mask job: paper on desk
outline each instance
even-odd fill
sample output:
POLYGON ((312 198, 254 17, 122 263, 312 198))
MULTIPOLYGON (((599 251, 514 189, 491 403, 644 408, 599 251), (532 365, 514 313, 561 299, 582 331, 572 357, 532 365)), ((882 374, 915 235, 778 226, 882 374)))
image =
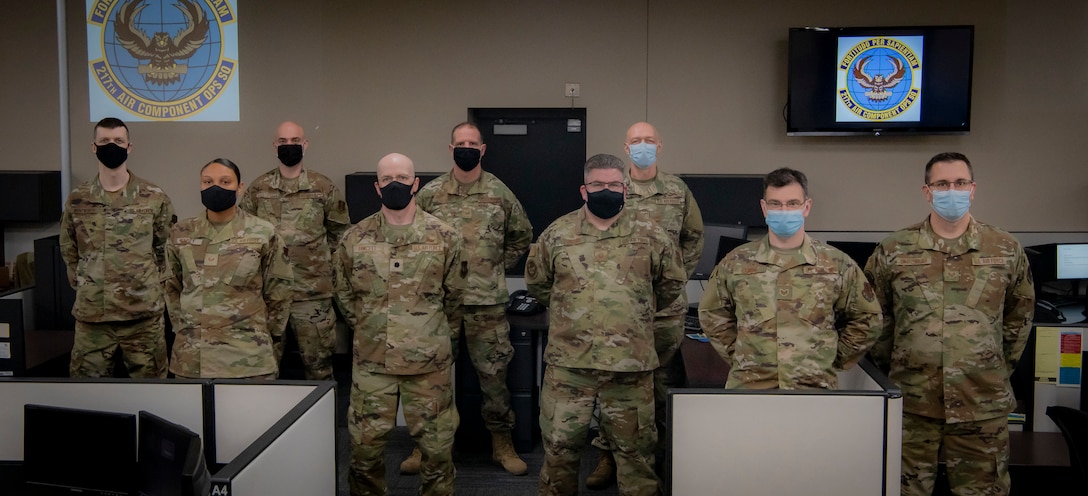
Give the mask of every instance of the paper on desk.
POLYGON ((0 359, 11 359, 11 346, 9 342, 0 343, 0 359))
POLYGON ((1036 381, 1045 381, 1056 382, 1058 377, 1059 369, 1059 348, 1060 328, 1048 327, 1036 327, 1036 346, 1035 377, 1036 381))
POLYGON ((10 338, 10 323, 2 322, 4 323, 0 323, 0 338, 10 338))
POLYGON ((1062 329, 1060 335, 1060 349, 1058 385, 1061 386, 1073 387, 1080 386, 1081 382, 1082 360, 1082 333, 1080 329, 1062 329))

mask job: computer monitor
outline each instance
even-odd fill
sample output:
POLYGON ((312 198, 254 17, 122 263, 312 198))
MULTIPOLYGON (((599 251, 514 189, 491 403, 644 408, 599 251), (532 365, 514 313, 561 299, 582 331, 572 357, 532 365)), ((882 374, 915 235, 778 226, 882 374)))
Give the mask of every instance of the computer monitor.
POLYGON ((704 246, 699 260, 696 265, 692 280, 707 280, 714 268, 720 260, 718 253, 722 237, 743 240, 747 240, 747 226, 739 224, 704 224, 704 246))
POLYGON ((136 461, 136 416, 131 414, 26 404, 24 408, 24 471, 27 488, 36 492, 68 490, 86 495, 129 495, 134 487, 136 461))
POLYGON ((1075 279, 1088 279, 1088 244, 1058 244, 1056 247, 1056 279, 1062 280, 1075 279))
POLYGON ((139 492, 140 496, 190 496, 207 495, 211 489, 210 476, 203 453, 201 439, 199 435, 183 426, 166 420, 146 411, 139 411, 139 448, 138 452, 139 492))
POLYGON ((740 239, 729 236, 720 236, 717 252, 715 259, 716 260, 715 265, 721 261, 727 254, 740 246, 749 242, 747 239, 740 239))
POLYGON ((826 241, 827 244, 840 250, 856 262, 859 267, 864 268, 869 258, 873 254, 878 243, 874 242, 848 241, 826 241))

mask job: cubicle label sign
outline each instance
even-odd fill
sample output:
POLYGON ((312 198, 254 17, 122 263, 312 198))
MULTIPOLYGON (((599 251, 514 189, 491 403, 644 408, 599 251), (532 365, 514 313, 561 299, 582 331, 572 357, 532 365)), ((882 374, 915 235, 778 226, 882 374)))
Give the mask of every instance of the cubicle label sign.
POLYGON ((105 117, 127 115, 127 121, 239 121, 237 21, 237 0, 177 0, 168 2, 141 0, 86 0, 90 120, 94 123, 105 117))
POLYGON ((210 494, 210 496, 230 496, 230 483, 213 483, 210 494))

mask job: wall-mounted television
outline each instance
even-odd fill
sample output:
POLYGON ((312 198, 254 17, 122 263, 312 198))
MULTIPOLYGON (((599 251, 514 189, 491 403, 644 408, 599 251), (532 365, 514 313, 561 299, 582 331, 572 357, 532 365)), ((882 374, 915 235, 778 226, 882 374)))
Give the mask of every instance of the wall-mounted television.
POLYGON ((811 27, 790 29, 788 49, 788 97, 786 111, 787 135, 796 136, 939 134, 968 134, 970 130, 974 26, 923 26, 919 27, 811 27))

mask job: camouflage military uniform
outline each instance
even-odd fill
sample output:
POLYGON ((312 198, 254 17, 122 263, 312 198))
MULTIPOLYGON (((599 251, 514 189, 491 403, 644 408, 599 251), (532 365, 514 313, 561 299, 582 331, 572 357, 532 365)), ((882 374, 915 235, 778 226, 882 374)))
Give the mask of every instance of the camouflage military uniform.
POLYGON ((245 378, 277 373, 279 348, 287 320, 292 272, 284 254, 284 246, 271 223, 239 210, 234 218, 221 228, 214 227, 204 216, 187 219, 174 226, 166 250, 168 277, 165 282, 169 312, 176 336, 170 364, 170 371, 180 377, 203 378, 245 378))
MULTIPOLYGON (((697 203, 683 180, 674 175, 658 171, 654 179, 646 181, 631 180, 625 207, 644 211, 656 222, 664 228, 680 249, 686 273, 690 278, 698 262, 704 245, 702 216, 697 203)), ((664 435, 668 387, 674 385, 669 371, 684 334, 683 316, 689 311, 686 291, 681 291, 680 295, 666 308, 655 315, 654 322, 655 347, 660 363, 654 374, 655 417, 659 435, 659 446, 664 442, 664 435)), ((602 438, 593 443, 603 449, 608 449, 602 438)))
POLYGON ((715 349, 731 366, 726 388, 770 389, 837 388, 837 371, 853 366, 875 342, 881 329, 882 314, 872 288, 859 267, 844 253, 806 235, 800 248, 793 253, 781 253, 772 248, 767 237, 741 246, 725 257, 713 271, 699 306, 700 323, 715 349))
POLYGON ((515 418, 510 406, 510 395, 506 381, 508 366, 513 356, 513 348, 510 342, 510 329, 505 314, 505 303, 509 297, 506 285, 505 271, 513 267, 529 246, 533 235, 532 227, 522 206, 511 191, 493 174, 483 171, 479 180, 469 185, 462 185, 448 173, 436 178, 420 189, 416 197, 417 205, 460 231, 463 240, 462 257, 469 267, 463 297, 463 321, 467 348, 480 381, 483 399, 481 410, 485 425, 490 431, 507 432, 513 430, 515 418))
POLYGON ((903 495, 931 494, 936 474, 937 450, 944 442, 950 483, 961 494, 1007 494, 1010 484, 1007 467, 1007 415, 1016 406, 1009 379, 1028 339, 1034 306, 1034 289, 1025 254, 1018 241, 1008 233, 972 219, 965 233, 956 239, 944 239, 934 234, 929 219, 886 237, 865 266, 885 314, 884 330, 871 356, 902 389, 904 415, 902 485, 903 495))
POLYGON ((60 236, 61 254, 66 264, 69 283, 77 292, 72 313, 77 322, 70 368, 71 377, 99 377, 111 375, 113 356, 119 347, 131 377, 165 377, 167 364, 163 314, 164 306, 161 284, 164 265, 163 251, 174 216, 172 204, 161 188, 131 174, 125 188, 113 193, 105 191, 97 177, 79 186, 69 194, 61 221, 60 236))
POLYGON ((541 473, 540 493, 551 495, 577 494, 580 454, 588 434, 595 396, 600 402, 602 427, 607 429, 617 463, 620 494, 659 494, 659 483, 653 469, 656 429, 654 425, 652 371, 659 365, 652 328, 654 313, 669 305, 684 288, 686 276, 679 250, 667 233, 644 214, 626 208, 606 232, 591 225, 581 209, 557 219, 531 248, 526 267, 526 283, 531 293, 549 306, 549 338, 543 359, 548 365, 541 394, 540 421, 546 456, 541 473))
POLYGON ((287 248, 287 255, 295 276, 292 286, 293 301, 290 306, 290 326, 297 338, 305 369, 306 378, 313 380, 328 380, 332 378, 332 357, 335 347, 335 315, 332 304, 333 282, 331 263, 332 253, 342 234, 350 224, 346 203, 342 194, 325 175, 304 169, 296 179, 285 179, 277 168, 260 176, 249 185, 239 204, 242 210, 267 220, 275 225, 287 248))
POLYGON ((399 390, 409 431, 422 453, 421 474, 421 494, 453 494, 455 470, 452 460, 453 437, 459 421, 452 403, 451 374, 452 357, 450 323, 456 320, 467 264, 461 261, 460 233, 420 209, 409 226, 390 226, 381 211, 359 222, 345 233, 334 256, 337 301, 354 333, 353 352, 353 380, 348 418, 352 447, 350 474, 352 494, 386 494, 384 453, 386 438, 395 425, 399 390))

